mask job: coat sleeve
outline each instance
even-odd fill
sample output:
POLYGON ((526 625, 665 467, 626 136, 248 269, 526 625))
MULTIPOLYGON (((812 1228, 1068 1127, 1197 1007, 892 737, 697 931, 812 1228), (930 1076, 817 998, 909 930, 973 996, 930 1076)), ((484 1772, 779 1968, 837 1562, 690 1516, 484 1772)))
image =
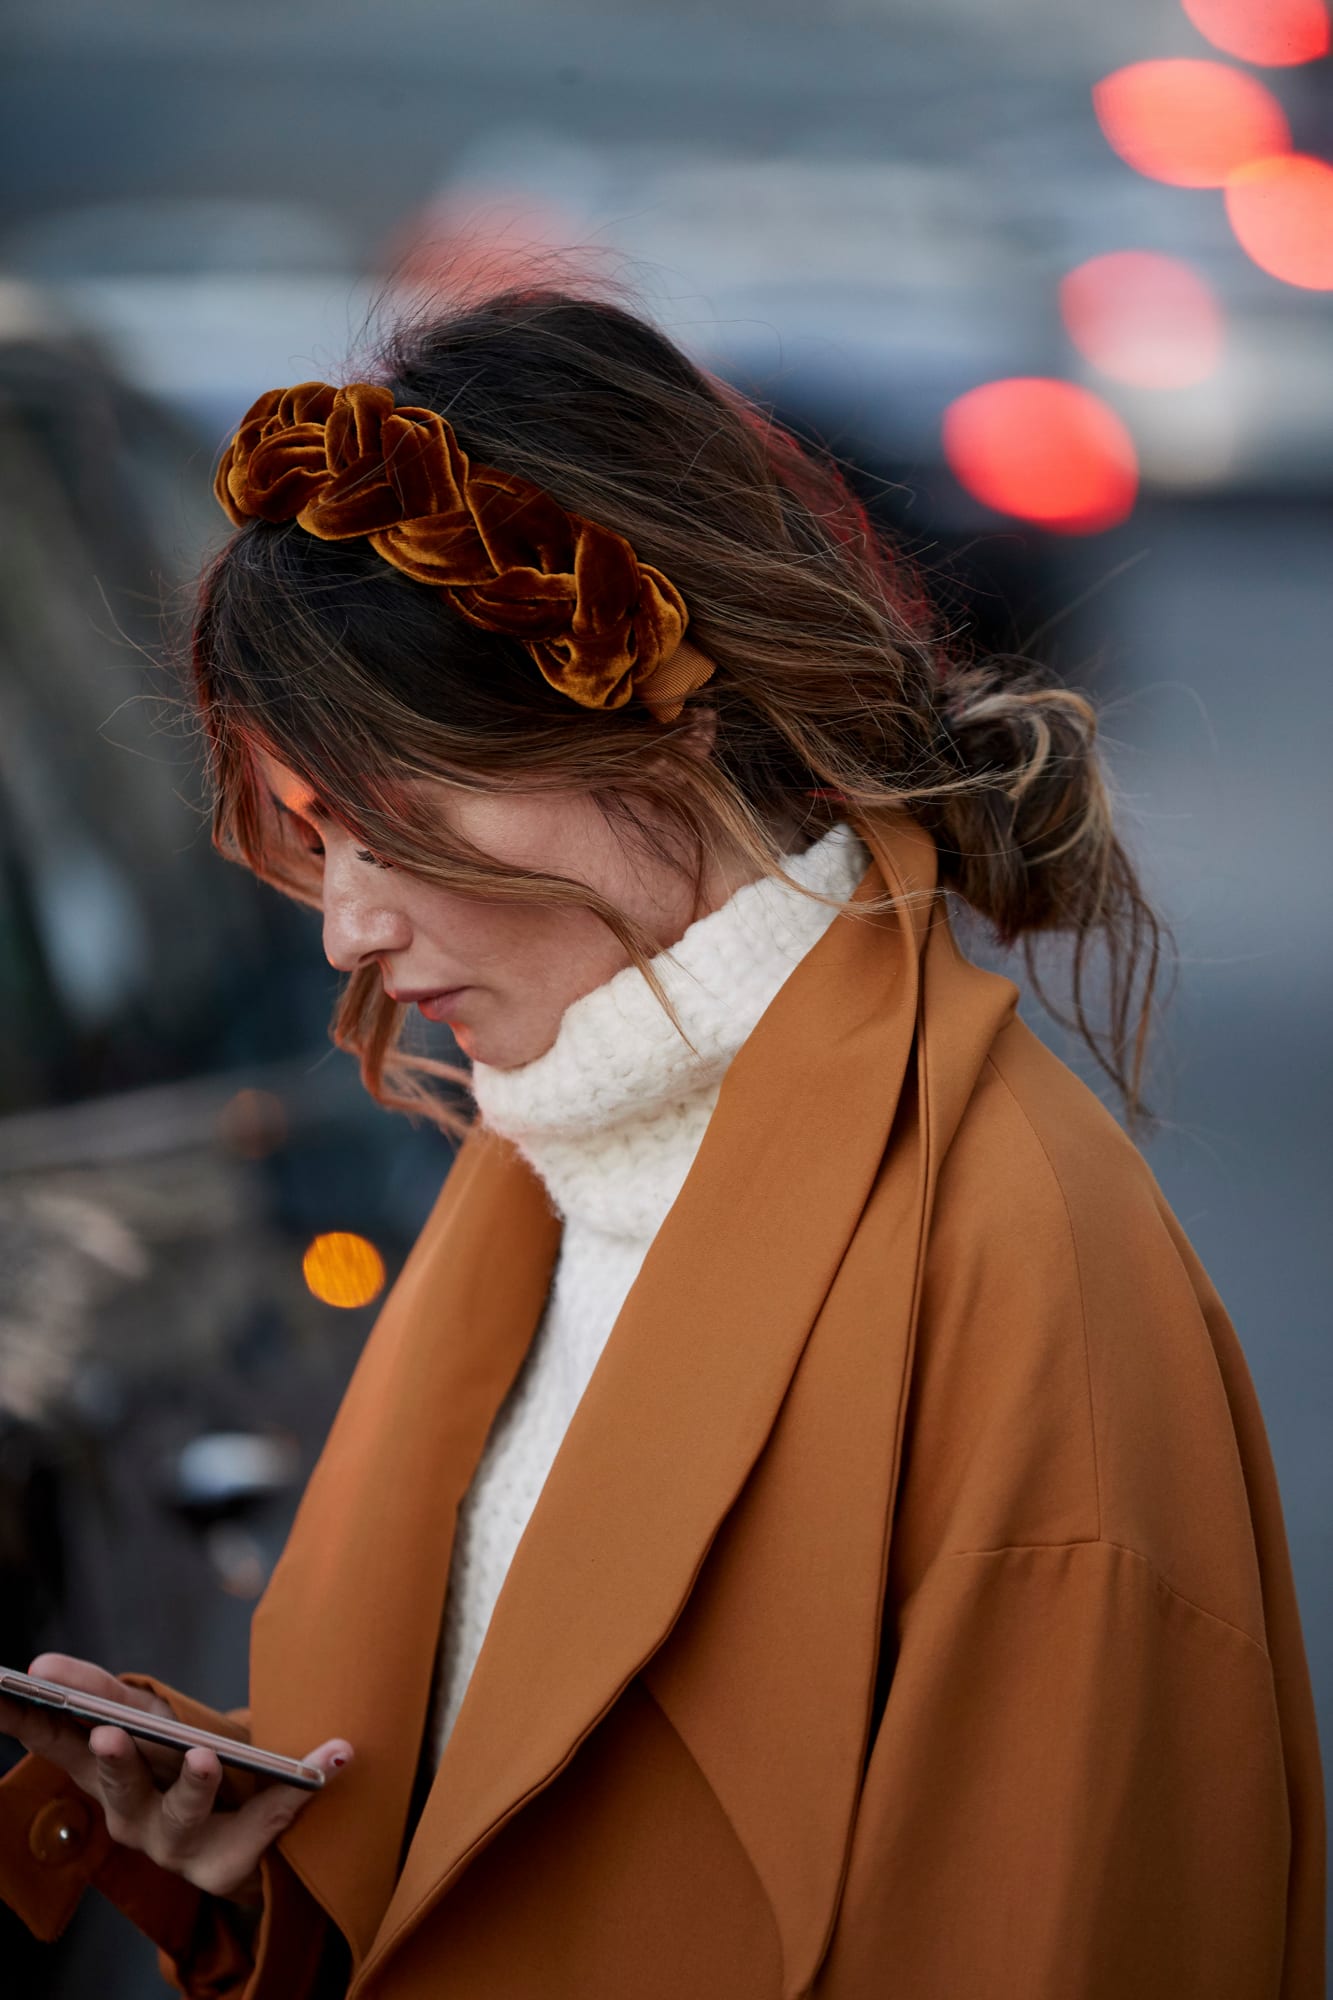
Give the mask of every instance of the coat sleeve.
MULTIPOLYGON (((275 1848, 262 1862, 263 1908, 255 1934, 249 1941, 232 1925, 226 1904, 110 1839, 100 1809, 58 1766, 29 1755, 0 1781, 0 1897, 39 1939, 50 1942, 62 1933, 89 1885, 107 1897, 157 1946, 164 1978, 191 2000, 299 2000, 314 1988, 322 1953, 329 1943, 329 1922, 275 1848)), ((243 1739, 248 1736, 244 1712, 225 1716, 141 1675, 124 1678, 163 1697, 180 1720, 243 1739)))
POLYGON ((888 1990, 912 2000, 967 1993, 970 2000, 1178 2000, 1185 1993, 1221 2000, 1320 2000, 1322 1943, 1287 1927, 1291 1825, 1275 1679, 1267 1652, 1247 1635, 1175 1593, 1141 1554, 1104 1540, 950 1554, 937 1560, 899 1616, 894 1672, 866 1772, 837 1925, 816 1991, 820 2000, 865 2000, 888 1990))

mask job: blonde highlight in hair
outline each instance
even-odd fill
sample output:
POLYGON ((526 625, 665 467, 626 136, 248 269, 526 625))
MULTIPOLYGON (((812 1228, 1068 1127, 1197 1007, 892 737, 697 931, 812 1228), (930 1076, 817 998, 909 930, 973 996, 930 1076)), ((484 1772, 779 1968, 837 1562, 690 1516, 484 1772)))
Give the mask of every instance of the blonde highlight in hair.
MULTIPOLYGON (((711 852, 739 850, 759 873, 782 874, 782 827, 814 837, 842 818, 873 828, 876 816, 908 812, 932 833, 942 882, 991 925, 1001 945, 1021 944, 1036 991, 1053 1013, 1076 1028, 1123 1096, 1131 1124, 1146 1119, 1141 1092, 1150 1013, 1165 936, 1118 835, 1091 702, 1028 660, 960 660, 939 635, 915 575, 875 529, 830 458, 800 444, 734 389, 706 375, 642 317, 601 298, 533 288, 507 292, 402 326, 383 347, 378 372, 398 400, 445 412, 467 450, 550 491, 567 509, 612 528, 683 593, 691 638, 717 666, 677 721, 663 723, 641 704, 589 712, 546 683, 515 639, 478 630, 359 541, 323 543, 291 523, 250 522, 229 540, 205 576, 194 631, 192 692, 208 746, 216 846, 288 894, 318 908, 319 868, 290 849, 254 770, 254 749, 264 746, 304 778, 332 814, 382 860, 461 893, 591 909, 653 984, 651 939, 586 887, 557 875, 506 868, 442 829, 417 779, 482 791, 558 786, 590 794, 624 831, 690 874, 698 896, 711 852), (1031 946, 1052 931, 1073 937, 1072 1008, 1064 1014, 1044 991, 1031 946), (1095 947, 1107 958, 1106 1021, 1095 1026, 1088 996, 1095 947), (701 707, 717 718, 712 754, 701 759, 689 741, 701 707)), ((461 1130, 464 1072, 405 1045, 405 1018, 369 965, 350 976, 330 1032, 358 1057, 365 1086, 385 1105, 461 1130)))

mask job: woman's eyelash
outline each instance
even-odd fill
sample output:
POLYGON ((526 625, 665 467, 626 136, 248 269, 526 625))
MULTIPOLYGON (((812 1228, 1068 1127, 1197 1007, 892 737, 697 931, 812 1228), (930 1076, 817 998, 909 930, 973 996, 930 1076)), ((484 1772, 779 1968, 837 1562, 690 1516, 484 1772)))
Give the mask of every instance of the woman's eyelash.
MULTIPOLYGON (((304 821, 284 807, 283 810, 296 828, 299 842, 315 858, 321 858, 325 852, 322 840, 304 821)), ((355 850, 355 858, 370 865, 383 869, 391 869, 393 864, 378 857, 366 849, 355 850)))

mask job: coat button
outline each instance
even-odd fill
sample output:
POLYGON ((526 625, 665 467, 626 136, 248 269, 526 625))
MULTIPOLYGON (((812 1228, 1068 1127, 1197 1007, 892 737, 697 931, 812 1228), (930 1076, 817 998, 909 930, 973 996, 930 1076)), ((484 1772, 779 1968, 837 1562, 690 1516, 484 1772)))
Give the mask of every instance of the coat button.
POLYGON ((77 1798, 66 1798, 48 1802, 36 1816, 29 1829, 28 1840, 30 1851, 37 1860, 49 1866, 59 1867, 77 1858, 86 1846, 92 1826, 91 1809, 77 1798))

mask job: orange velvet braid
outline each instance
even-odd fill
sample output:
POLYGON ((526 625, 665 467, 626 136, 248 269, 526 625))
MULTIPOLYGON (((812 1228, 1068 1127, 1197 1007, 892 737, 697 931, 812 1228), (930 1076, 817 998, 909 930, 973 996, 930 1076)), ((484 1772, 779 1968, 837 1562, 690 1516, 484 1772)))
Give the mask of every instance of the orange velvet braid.
POLYGON ((313 381, 265 393, 252 405, 223 457, 215 482, 216 495, 233 522, 293 520, 323 541, 364 537, 384 560, 412 579, 441 590, 474 625, 520 639, 549 683, 584 707, 617 708, 636 696, 663 722, 677 719, 686 696, 711 677, 713 662, 682 637, 689 617, 681 594, 659 570, 639 562, 625 538, 564 509, 552 498, 520 476, 470 463, 446 418, 428 409, 395 403, 390 389, 366 382, 339 388, 313 381))

